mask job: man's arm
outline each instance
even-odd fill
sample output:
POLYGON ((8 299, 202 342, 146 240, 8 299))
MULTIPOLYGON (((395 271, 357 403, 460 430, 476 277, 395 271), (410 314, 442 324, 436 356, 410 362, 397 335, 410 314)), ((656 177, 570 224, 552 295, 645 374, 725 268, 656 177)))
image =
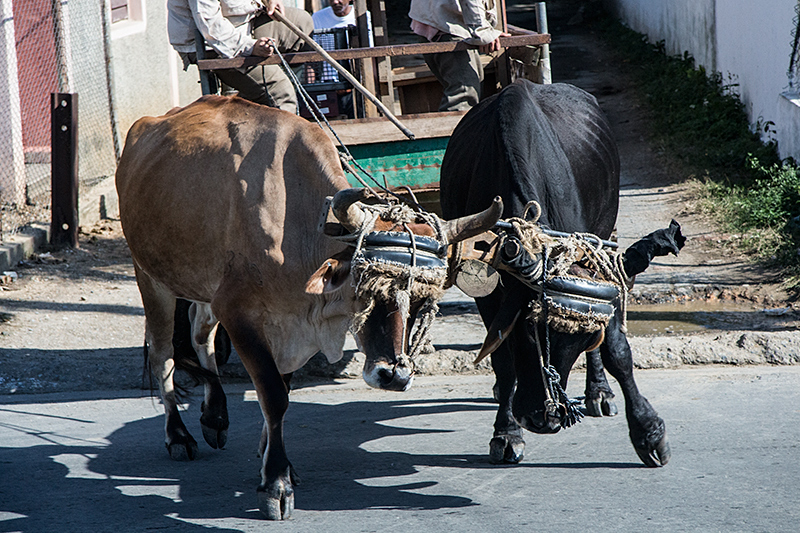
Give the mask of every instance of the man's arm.
POLYGON ((267 15, 272 16, 273 12, 276 10, 282 13, 286 13, 283 5, 282 0, 261 0, 261 2, 265 7, 267 15))
POLYGON ((499 49, 499 37, 508 35, 493 27, 497 24, 496 3, 492 0, 458 0, 464 20, 465 26, 470 33, 471 37, 463 40, 467 43, 480 46, 480 52, 485 53, 495 51, 499 49))
POLYGON ((188 0, 195 24, 209 45, 224 57, 229 58, 241 55, 251 55, 256 42, 248 33, 246 29, 238 28, 222 15, 220 0, 188 0))

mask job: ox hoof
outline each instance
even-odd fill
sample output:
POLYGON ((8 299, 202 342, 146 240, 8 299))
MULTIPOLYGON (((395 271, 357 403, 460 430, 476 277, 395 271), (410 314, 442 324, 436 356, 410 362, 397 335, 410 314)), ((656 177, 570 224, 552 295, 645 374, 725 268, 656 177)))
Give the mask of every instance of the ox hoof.
POLYGON ((587 416, 597 417, 601 417, 605 416, 609 417, 618 415, 618 410, 616 404, 612 400, 613 396, 609 397, 604 394, 602 394, 600 398, 590 400, 588 397, 585 402, 586 412, 587 416))
POLYGON ((181 442, 176 442, 166 443, 166 446, 171 459, 177 461, 190 461, 195 459, 198 455, 198 446, 195 440, 189 434, 187 438, 181 442))
POLYGON ((494 436, 490 442, 490 448, 489 457, 490 463, 495 464, 509 463, 514 464, 518 463, 523 459, 525 442, 521 437, 509 435, 494 436))
POLYGON ((635 447, 638 456, 645 465, 649 467, 661 467, 667 464, 671 456, 671 451, 666 435, 652 448, 639 448, 635 447))
POLYGON ((227 431, 229 423, 226 405, 224 401, 215 408, 207 408, 206 403, 202 401, 201 408, 202 414, 200 420, 204 438, 207 443, 214 449, 223 449, 227 441, 227 431))
POLYGON ((294 508, 294 492, 291 484, 277 480, 271 488, 265 488, 259 487, 257 494, 258 498, 258 507, 262 514, 269 520, 285 520, 290 518, 294 508))
POLYGON ((214 449, 223 449, 227 441, 227 429, 218 430, 214 428, 201 424, 203 435, 206 442, 214 449))

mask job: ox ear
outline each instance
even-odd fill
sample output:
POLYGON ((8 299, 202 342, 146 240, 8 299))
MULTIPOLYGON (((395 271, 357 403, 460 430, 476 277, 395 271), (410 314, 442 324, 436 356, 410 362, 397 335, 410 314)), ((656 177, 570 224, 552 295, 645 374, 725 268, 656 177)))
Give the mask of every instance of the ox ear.
POLYGON ((305 293, 319 295, 325 293, 329 293, 338 290, 348 279, 350 271, 350 259, 332 257, 326 260, 311 276, 307 282, 305 288, 305 293))

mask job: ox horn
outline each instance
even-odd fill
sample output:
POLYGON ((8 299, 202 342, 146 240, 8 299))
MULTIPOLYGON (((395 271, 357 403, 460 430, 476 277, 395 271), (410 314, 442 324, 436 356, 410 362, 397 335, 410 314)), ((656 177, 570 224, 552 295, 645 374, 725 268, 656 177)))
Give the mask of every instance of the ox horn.
POLYGON ((331 210, 338 221, 351 233, 356 231, 360 228, 365 216, 364 212, 358 204, 358 202, 365 200, 369 194, 368 190, 363 188, 351 188, 341 190, 335 194, 331 204, 331 210))
POLYGON ((492 205, 482 212, 448 221, 444 221, 442 227, 448 243, 454 243, 465 240, 489 230, 496 225, 503 213, 503 202, 501 196, 496 196, 493 200, 492 205))

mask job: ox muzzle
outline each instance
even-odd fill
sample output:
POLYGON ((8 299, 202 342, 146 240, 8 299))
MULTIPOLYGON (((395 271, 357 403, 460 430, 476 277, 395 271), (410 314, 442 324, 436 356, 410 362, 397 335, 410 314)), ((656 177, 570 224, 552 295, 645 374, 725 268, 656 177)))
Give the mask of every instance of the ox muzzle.
POLYGON ((437 302, 444 292, 448 276, 446 256, 448 245, 487 231, 498 221, 503 209, 501 198, 496 198, 488 209, 480 213, 449 221, 440 220, 436 215, 379 196, 367 189, 347 189, 336 194, 325 208, 319 228, 325 234, 348 244, 353 249, 350 264, 350 275, 356 298, 362 307, 352 318, 350 328, 366 358, 363 374, 365 380, 370 386, 387 390, 405 391, 412 383, 415 367, 414 360, 430 342, 430 328, 437 310, 437 302), (412 332, 418 319, 416 331, 412 332))

